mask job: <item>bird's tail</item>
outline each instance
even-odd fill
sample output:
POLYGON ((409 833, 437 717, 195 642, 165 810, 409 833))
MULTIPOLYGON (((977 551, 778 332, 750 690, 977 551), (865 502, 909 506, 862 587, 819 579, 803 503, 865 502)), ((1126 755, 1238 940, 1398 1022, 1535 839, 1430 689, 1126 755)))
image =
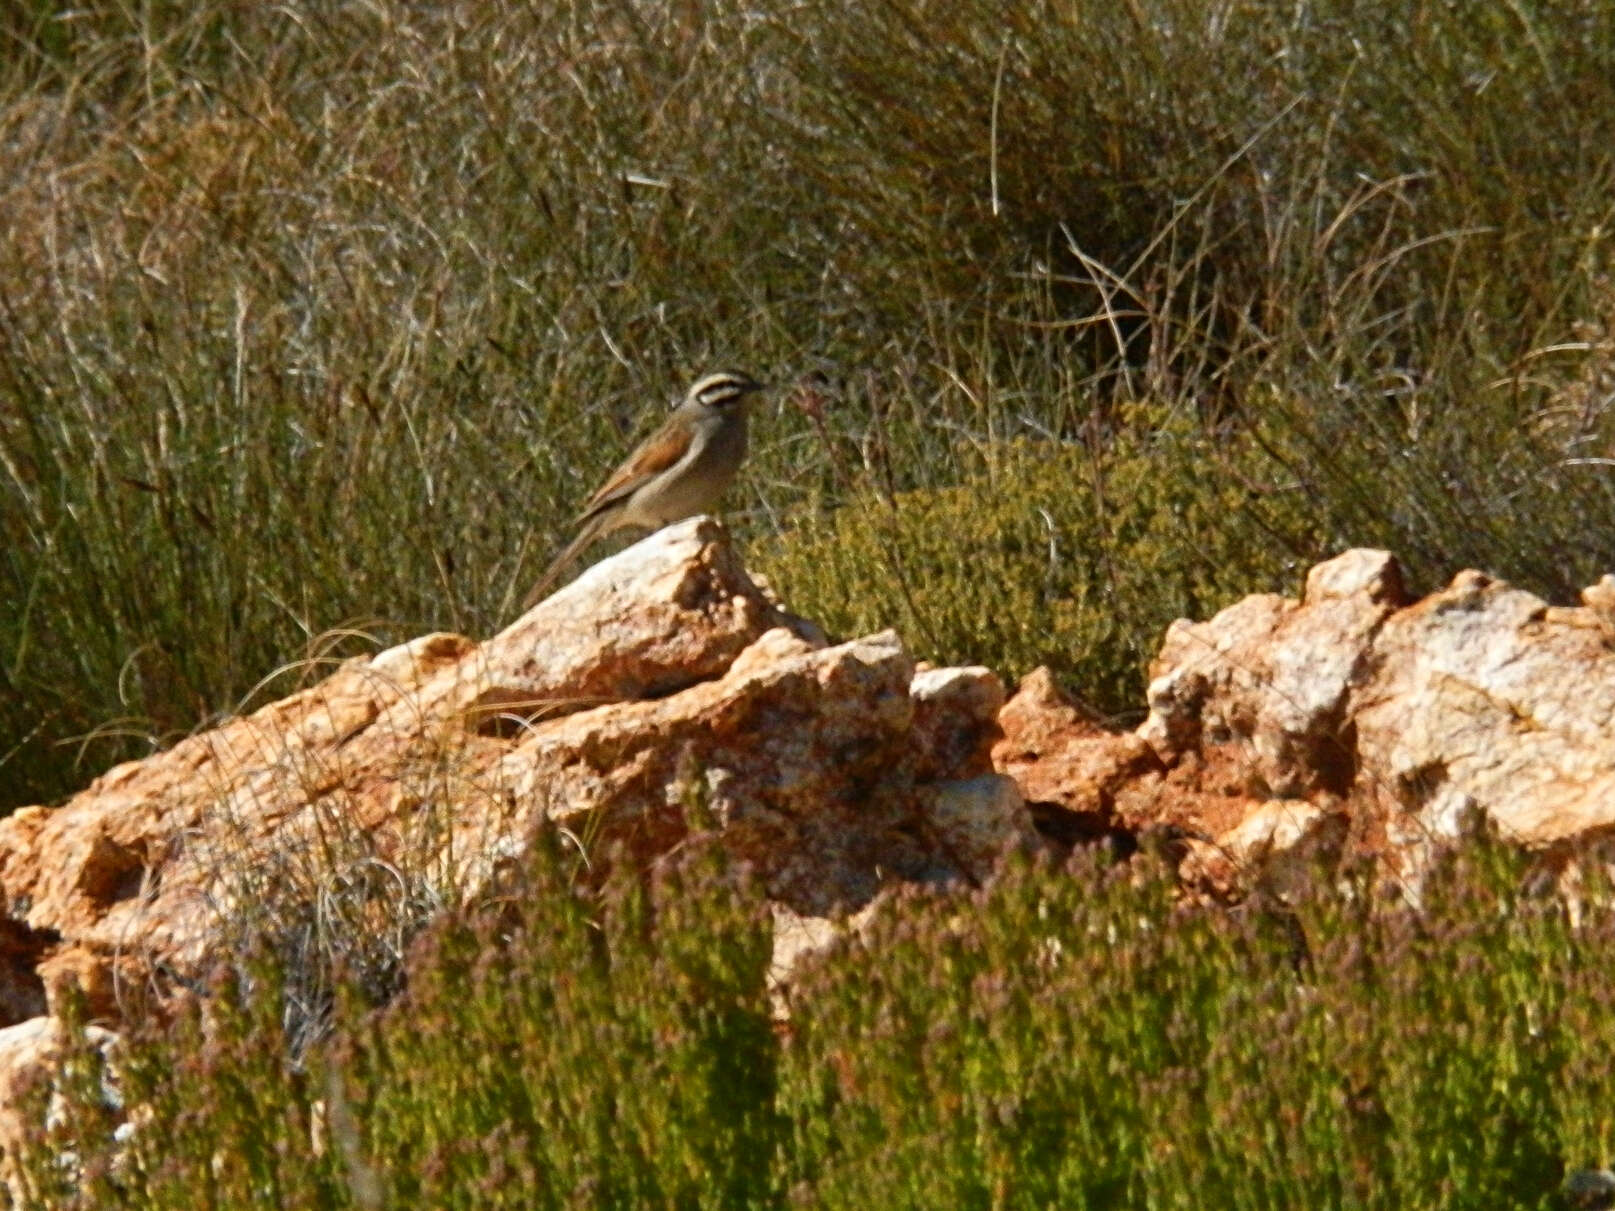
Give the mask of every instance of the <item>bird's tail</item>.
POLYGON ((597 537, 600 528, 597 521, 591 521, 582 528, 577 535, 551 563, 527 595, 522 604, 521 610, 524 614, 545 597, 548 591, 575 556, 597 537))

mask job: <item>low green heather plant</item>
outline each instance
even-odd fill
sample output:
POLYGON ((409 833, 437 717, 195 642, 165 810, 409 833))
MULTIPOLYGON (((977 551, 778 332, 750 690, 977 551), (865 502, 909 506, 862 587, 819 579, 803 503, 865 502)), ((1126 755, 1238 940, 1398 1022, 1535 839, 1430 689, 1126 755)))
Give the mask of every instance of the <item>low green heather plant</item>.
POLYGON ((1126 866, 1104 872, 1087 860, 1062 873, 1023 868, 969 906, 921 897, 886 915, 861 945, 831 961, 798 994, 781 1095, 796 1128, 790 1170, 804 1205, 1177 1208, 1555 1206, 1564 1167, 1605 1155, 1585 1136, 1568 1149, 1566 1131, 1604 1091, 1602 1075, 1580 1083, 1569 1055, 1615 1023, 1564 1016, 1566 977, 1615 925, 1605 904, 1576 931, 1558 901, 1520 893, 1521 860, 1486 841, 1439 874, 1419 912, 1375 899, 1366 880, 1288 910, 1208 911, 1175 906, 1163 883, 1126 866))
POLYGON ((1413 906, 1354 871, 1291 904, 1254 900, 1235 910, 1187 905, 1149 853, 1124 863, 1081 851, 1065 866, 1021 861, 981 892, 912 891, 887 901, 868 928, 796 974, 787 1026, 776 1028, 764 987, 770 933, 755 890, 707 837, 644 878, 619 872, 600 893, 580 888, 569 851, 546 840, 502 902, 452 914, 427 932, 410 958, 407 992, 381 1011, 343 997, 331 1042, 293 1058, 273 962, 222 978, 165 1024, 132 1031, 111 1067, 136 1124, 126 1143, 109 1145, 104 1076, 88 1050, 28 1165, 41 1207, 560 1207, 585 1206, 1263 1208, 1305 1206, 1377 1208, 1555 1207, 1565 1170, 1610 1161, 1609 1067, 1603 1060, 1615 1013, 1602 958, 1615 936, 1610 889, 1585 883, 1574 918, 1526 856, 1479 834, 1441 861, 1413 906), (70 1179, 81 1164, 89 1178, 76 1198, 70 1179))
POLYGON ((203 994, 179 1005, 177 1022, 136 1031, 117 1065, 127 1103, 151 1107, 126 1147, 107 1147, 106 1114, 81 1081, 68 1090, 72 1111, 42 1139, 29 1169, 45 1196, 34 1205, 162 1208, 412 1206, 463 1208, 610 1206, 744 1207, 773 1205, 781 1120, 775 1107, 778 1052, 762 976, 770 953, 767 917, 754 891, 703 842, 641 881, 625 874, 596 895, 577 884, 573 850, 556 838, 540 841, 531 869, 496 902, 449 915, 419 939, 404 994, 383 1010, 373 1010, 362 982, 349 983, 335 1010, 335 1036, 309 1051, 282 1011, 288 985, 299 978, 272 954, 231 968, 203 994), (54 1151, 70 1140, 100 1177, 75 1200, 54 1151), (99 1129, 103 1152, 85 1151, 99 1129))
POLYGON ((444 1207, 627 1206, 736 1207, 768 1205, 776 1179, 778 1045, 770 1025, 763 975, 770 953, 767 917, 709 849, 653 873, 647 886, 621 877, 599 898, 584 897, 573 884, 567 854, 553 854, 510 911, 435 931, 419 959, 429 978, 412 981, 405 998, 352 1039, 354 1112, 367 1127, 363 1143, 397 1204, 444 1207))

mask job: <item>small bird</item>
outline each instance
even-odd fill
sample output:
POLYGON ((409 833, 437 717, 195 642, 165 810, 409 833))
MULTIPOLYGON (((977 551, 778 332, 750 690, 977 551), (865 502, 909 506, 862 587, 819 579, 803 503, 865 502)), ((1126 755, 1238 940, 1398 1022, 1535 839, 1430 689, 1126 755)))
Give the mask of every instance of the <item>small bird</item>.
POLYGON ((729 371, 710 374, 698 380, 661 427, 634 450, 594 494, 576 520, 580 531, 543 574, 522 605, 524 612, 540 600, 572 557, 596 539, 619 528, 633 526, 655 529, 712 509, 734 479, 747 450, 746 400, 764 387, 743 373, 729 371))

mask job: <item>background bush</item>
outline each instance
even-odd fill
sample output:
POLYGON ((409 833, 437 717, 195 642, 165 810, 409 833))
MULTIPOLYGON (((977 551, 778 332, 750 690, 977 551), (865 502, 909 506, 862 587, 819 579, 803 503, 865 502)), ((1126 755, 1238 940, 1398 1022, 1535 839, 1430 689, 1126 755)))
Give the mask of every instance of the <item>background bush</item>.
POLYGON ((787 544, 759 560, 787 601, 811 600, 850 633, 897 625, 921 657, 943 661, 985 649, 1002 665, 1021 671, 1046 662, 1078 688, 1088 704, 1125 722, 1142 713, 1145 671, 1167 626, 1178 617, 1204 617, 1258 584, 1297 584, 1318 539, 1285 498, 1254 477, 1265 474, 1265 456, 1248 443, 1218 443, 1198 422, 1131 409, 1121 414, 1118 434, 1099 447, 1015 441, 957 455, 964 480, 955 486, 855 498, 847 508, 795 518, 787 544))

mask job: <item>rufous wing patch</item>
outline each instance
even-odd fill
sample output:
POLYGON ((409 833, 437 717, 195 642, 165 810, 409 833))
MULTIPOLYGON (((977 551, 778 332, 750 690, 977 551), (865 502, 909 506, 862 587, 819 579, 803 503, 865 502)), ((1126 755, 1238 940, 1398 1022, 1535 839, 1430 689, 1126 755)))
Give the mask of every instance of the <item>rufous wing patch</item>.
POLYGON ((689 450, 694 434, 688 429, 670 428, 654 434, 635 450, 629 458, 592 496, 579 516, 581 522, 608 505, 630 494, 646 480, 676 464, 689 450))

